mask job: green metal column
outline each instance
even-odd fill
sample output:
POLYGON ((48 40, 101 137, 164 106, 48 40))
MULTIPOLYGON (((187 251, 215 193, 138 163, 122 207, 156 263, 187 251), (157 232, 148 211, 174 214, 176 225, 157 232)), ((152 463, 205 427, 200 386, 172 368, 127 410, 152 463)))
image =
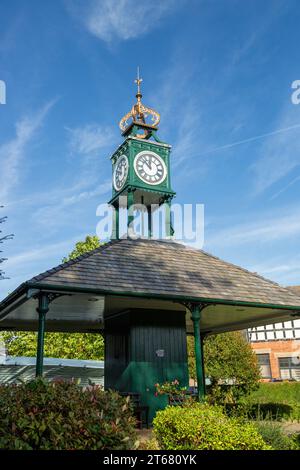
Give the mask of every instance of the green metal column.
POLYGON ((205 395, 205 382, 203 366, 203 354, 201 341, 200 334, 200 325, 201 311, 202 309, 200 304, 194 304, 191 309, 192 318, 194 330, 194 342, 195 350, 196 372, 197 378, 198 396, 198 400, 202 401, 205 395))
POLYGON ((148 221, 148 238, 151 239, 153 234, 152 231, 152 215, 151 206, 149 206, 147 207, 148 221))
POLYGON ((204 396, 205 394, 206 396, 206 391, 205 374, 204 356, 204 340, 205 336, 200 334, 200 341, 201 349, 202 365, 203 383, 204 396))
POLYGON ((44 346, 45 322, 45 318, 47 313, 49 309, 49 300, 47 294, 43 293, 39 296, 38 303, 39 301, 37 312, 39 316, 38 321, 38 335, 37 346, 36 369, 36 377, 39 377, 43 375, 43 368, 44 346))

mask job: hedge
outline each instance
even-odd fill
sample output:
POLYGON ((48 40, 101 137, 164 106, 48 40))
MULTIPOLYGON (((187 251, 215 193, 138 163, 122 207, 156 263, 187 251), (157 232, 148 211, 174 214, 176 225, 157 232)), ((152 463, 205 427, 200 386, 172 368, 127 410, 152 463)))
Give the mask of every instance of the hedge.
POLYGON ((104 391, 100 386, 91 386, 83 390, 80 386, 73 382, 59 381, 51 382, 41 379, 19 385, 0 385, 0 449, 12 449, 35 450, 42 449, 69 450, 106 449, 121 450, 134 448, 136 440, 135 422, 128 400, 112 391, 104 391))
POLYGON ((167 450, 269 450, 272 448, 267 445, 253 424, 243 422, 236 418, 230 418, 225 415, 221 407, 205 404, 196 403, 181 407, 168 407, 164 410, 158 412, 154 420, 154 432, 160 448, 167 450))

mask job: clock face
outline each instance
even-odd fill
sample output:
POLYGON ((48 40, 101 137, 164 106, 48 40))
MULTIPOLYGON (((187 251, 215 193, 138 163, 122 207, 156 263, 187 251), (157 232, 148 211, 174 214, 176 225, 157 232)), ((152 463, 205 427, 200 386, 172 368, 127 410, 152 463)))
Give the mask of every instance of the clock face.
POLYGON ((126 181, 127 178, 129 165, 128 164, 128 159, 126 155, 122 155, 118 160, 115 166, 113 174, 113 184, 116 191, 120 191, 124 185, 126 181))
POLYGON ((167 175, 167 169, 165 164, 163 160, 159 155, 154 152, 150 151, 142 151, 135 156, 134 163, 134 168, 136 173, 141 180, 148 184, 153 185, 157 185, 163 182, 167 175))

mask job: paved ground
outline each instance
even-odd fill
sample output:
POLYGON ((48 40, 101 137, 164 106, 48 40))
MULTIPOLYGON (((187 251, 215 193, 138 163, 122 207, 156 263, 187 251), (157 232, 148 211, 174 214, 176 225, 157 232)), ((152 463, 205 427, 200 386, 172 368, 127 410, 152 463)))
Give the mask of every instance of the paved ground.
POLYGON ((283 429, 287 434, 300 433, 300 423, 298 422, 287 422, 282 424, 283 429))
POLYGON ((152 429, 141 429, 143 430, 138 430, 138 438, 141 442, 146 441, 152 438, 152 429))

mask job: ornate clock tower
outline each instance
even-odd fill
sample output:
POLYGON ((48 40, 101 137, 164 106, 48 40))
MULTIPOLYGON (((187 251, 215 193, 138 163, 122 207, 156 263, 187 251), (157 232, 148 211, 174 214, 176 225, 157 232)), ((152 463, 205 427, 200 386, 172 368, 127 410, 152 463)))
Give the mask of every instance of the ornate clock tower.
POLYGON ((112 197, 109 203, 115 208, 114 215, 114 225, 112 238, 119 238, 119 210, 122 206, 121 201, 126 200, 127 204, 127 223, 129 236, 133 217, 133 206, 142 204, 148 214, 148 238, 152 237, 152 215, 157 208, 164 204, 165 212, 165 233, 168 238, 173 235, 170 210, 172 198, 176 195, 171 187, 170 172, 170 156, 171 146, 159 140, 157 133, 160 116, 155 110, 145 106, 142 102, 141 85, 142 80, 138 73, 136 81, 137 86, 136 103, 132 108, 121 120, 119 126, 125 139, 111 157, 113 188, 112 197), (151 123, 147 122, 147 117, 151 117, 151 123))

